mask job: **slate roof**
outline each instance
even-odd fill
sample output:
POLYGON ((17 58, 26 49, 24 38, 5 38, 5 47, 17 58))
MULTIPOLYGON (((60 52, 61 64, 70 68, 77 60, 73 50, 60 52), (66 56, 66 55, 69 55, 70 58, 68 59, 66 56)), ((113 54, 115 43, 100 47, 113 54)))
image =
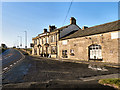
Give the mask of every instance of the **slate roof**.
POLYGON ((81 29, 74 33, 70 35, 63 38, 61 38, 63 39, 61 40, 74 38, 87 36, 98 34, 109 32, 113 31, 117 31, 120 30, 120 20, 118 20, 116 21, 107 23, 95 26, 84 29, 86 30, 81 30, 81 29))
POLYGON ((57 30, 61 30, 68 27, 72 25, 76 25, 80 30, 81 28, 76 24, 70 24, 59 28, 57 28, 51 31, 52 32, 56 31, 57 30))
MULTIPOLYGON (((80 30, 81 28, 76 24, 70 24, 62 27, 58 28, 57 28, 51 31, 52 32, 59 30, 63 30, 63 29, 67 28, 72 25, 76 25, 80 30)), ((34 40, 36 39, 40 37, 38 36, 45 33, 40 33, 42 34, 37 34, 39 35, 31 39, 34 40)), ((49 32, 48 32, 46 33, 51 33, 49 32)))

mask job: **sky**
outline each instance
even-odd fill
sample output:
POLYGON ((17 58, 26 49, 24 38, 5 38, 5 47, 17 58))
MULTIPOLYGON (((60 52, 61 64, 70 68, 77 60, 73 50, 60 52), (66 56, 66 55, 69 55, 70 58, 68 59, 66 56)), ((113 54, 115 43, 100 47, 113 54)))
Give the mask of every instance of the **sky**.
POLYGON ((2 38, 1 42, 6 44, 9 47, 11 47, 15 45, 19 45, 20 41, 20 35, 22 38, 22 44, 24 48, 25 42, 25 32, 23 31, 27 31, 27 46, 30 47, 30 43, 32 43, 32 38, 36 36, 41 33, 43 33, 43 29, 46 28, 48 29, 49 25, 54 25, 58 28, 63 27, 61 26, 69 25, 70 23, 70 17, 75 17, 77 22, 77 25, 81 27, 81 29, 84 25, 89 27, 93 26, 110 22, 118 20, 118 2, 73 2, 67 17, 66 20, 65 20, 66 14, 67 16, 68 9, 70 5, 70 2, 3 2, 2 5, 2 38))

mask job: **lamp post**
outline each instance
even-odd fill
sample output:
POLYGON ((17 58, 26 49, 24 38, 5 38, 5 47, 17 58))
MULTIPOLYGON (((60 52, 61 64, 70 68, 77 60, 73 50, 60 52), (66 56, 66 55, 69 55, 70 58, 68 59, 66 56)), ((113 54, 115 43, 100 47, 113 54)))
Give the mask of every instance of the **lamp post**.
POLYGON ((17 36, 20 37, 20 46, 22 49, 22 37, 21 36, 17 36))
POLYGON ((25 32, 25 48, 27 51, 27 31, 23 31, 25 32))

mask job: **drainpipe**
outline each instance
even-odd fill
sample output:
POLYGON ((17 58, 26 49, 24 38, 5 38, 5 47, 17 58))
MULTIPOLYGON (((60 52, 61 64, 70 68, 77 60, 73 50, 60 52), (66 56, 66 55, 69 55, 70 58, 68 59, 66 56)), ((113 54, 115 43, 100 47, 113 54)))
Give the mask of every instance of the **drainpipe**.
POLYGON ((57 46, 57 33, 56 35, 56 59, 58 56, 58 52, 57 49, 58 51, 57 46))

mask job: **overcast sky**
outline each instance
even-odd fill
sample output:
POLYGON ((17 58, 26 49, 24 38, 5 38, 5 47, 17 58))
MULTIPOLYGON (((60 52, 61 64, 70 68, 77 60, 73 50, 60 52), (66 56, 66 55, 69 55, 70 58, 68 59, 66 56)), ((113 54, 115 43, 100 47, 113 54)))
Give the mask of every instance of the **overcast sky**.
POLYGON ((91 2, 73 2, 69 13, 65 23, 64 22, 68 9, 70 5, 70 2, 44 2, 46 3, 40 2, 6 2, 2 3, 2 43, 4 43, 8 46, 18 45, 18 43, 20 40, 21 39, 17 36, 22 36, 22 42, 24 47, 25 39, 25 32, 24 32, 26 29, 28 36, 28 48, 29 46, 29 45, 32 41, 32 37, 34 37, 41 33, 42 33, 44 28, 48 28, 49 25, 54 25, 58 28, 62 26, 63 24, 66 25, 70 24, 70 17, 75 17, 77 21, 77 23, 81 28, 85 25, 87 25, 89 27, 105 23, 115 21, 118 19, 118 3, 116 2, 95 2, 97 3, 91 2))

